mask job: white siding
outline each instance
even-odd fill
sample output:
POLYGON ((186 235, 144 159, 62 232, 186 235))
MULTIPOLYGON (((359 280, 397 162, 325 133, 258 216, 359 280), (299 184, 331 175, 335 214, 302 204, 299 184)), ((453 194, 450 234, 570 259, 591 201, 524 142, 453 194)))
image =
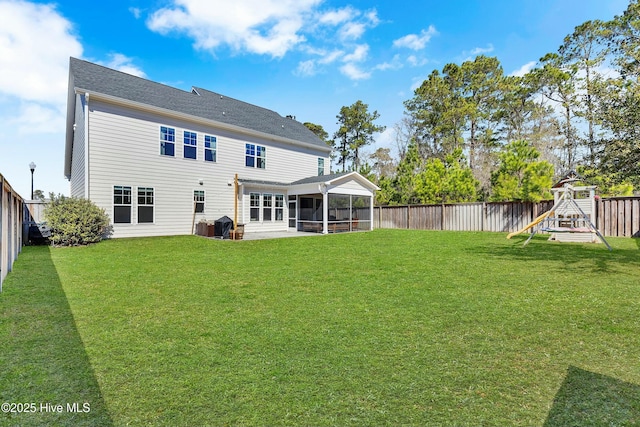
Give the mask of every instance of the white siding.
POLYGON ((70 191, 72 197, 85 197, 85 178, 86 180, 85 167, 85 96, 76 94, 75 126, 72 156, 71 159, 71 168, 70 191))
POLYGON ((346 194, 368 196, 373 196, 373 191, 363 185, 356 179, 348 179, 341 182, 337 182, 328 190, 332 193, 337 194, 346 194))
MULTIPOLYGON (((238 174, 239 178, 282 182, 286 183, 317 174, 317 157, 328 158, 324 152, 218 130, 199 124, 156 115, 90 100, 90 193, 91 199, 113 217, 113 185, 132 186, 132 224, 114 224, 114 237, 191 234, 193 217, 193 190, 205 190, 205 213, 196 215, 195 222, 204 219, 213 221, 224 215, 234 218, 234 174, 238 174), (153 187, 155 195, 154 211, 155 219, 154 224, 137 224, 136 204, 136 187, 153 187), (245 167, 245 142, 266 146, 266 170, 245 167), (176 133, 175 157, 160 156, 160 126, 173 127, 176 133), (197 160, 183 158, 183 130, 197 132, 197 160), (204 162, 204 134, 217 136, 217 163, 204 162)), ((238 222, 248 223, 248 199, 246 199, 247 217, 238 222)), ((273 224, 264 224, 264 229, 272 229, 273 224)), ((286 216, 282 223, 286 230, 286 216)), ((244 203, 240 199, 239 208, 244 203)), ((252 224, 253 229, 260 226, 252 224)))

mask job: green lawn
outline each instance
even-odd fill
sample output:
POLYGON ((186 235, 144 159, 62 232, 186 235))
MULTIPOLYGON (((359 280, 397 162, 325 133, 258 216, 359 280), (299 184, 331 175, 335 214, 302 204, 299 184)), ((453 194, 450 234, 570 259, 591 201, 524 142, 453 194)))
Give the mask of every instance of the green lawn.
POLYGON ((600 244, 559 244, 537 236, 524 248, 524 236, 507 241, 504 234, 377 230, 373 232, 258 241, 215 241, 192 236, 112 240, 88 247, 69 248, 25 247, 5 283, 0 299, 0 402, 37 403, 37 413, 0 413, 0 425, 317 425, 524 425, 640 425, 640 240, 611 238, 612 253, 600 244), (89 403, 89 413, 43 413, 39 404, 89 403))

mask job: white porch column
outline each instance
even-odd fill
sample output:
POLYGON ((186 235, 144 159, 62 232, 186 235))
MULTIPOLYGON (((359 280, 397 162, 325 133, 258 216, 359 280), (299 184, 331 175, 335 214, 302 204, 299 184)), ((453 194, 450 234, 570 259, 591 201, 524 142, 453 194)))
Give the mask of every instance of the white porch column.
POLYGON ((321 184, 320 187, 321 192, 323 196, 323 229, 322 234, 328 234, 328 192, 327 188, 325 184, 321 184))
POLYGON ((374 196, 372 195, 370 199, 370 230, 371 232, 374 228, 374 196))

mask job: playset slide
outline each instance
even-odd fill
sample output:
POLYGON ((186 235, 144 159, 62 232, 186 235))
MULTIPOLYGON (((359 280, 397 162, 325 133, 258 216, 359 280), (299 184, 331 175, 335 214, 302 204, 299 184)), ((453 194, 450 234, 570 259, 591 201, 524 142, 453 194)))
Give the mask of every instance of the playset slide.
POLYGON ((507 239, 509 239, 514 236, 524 232, 535 226, 541 222, 550 215, 552 211, 551 210, 542 214, 535 219, 530 223, 520 230, 508 234, 507 239))

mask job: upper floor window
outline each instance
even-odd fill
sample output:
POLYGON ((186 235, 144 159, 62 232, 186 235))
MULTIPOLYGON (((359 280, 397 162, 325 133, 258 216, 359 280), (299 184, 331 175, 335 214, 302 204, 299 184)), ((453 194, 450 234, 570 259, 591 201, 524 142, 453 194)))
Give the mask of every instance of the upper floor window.
POLYGON ((138 187, 138 223, 154 223, 154 189, 150 187, 138 187))
POLYGON ((175 156, 175 129, 167 127, 162 126, 160 129, 160 155, 175 156))
POLYGON ((129 186, 114 186, 113 199, 114 212, 113 221, 115 223, 131 223, 132 195, 132 188, 129 186))
POLYGON ((184 158, 188 158, 195 159, 197 158, 197 134, 194 132, 184 131, 184 158))
POLYGON ((205 135, 204 138, 205 156, 204 160, 211 162, 217 162, 217 138, 214 136, 205 135))
POLYGON ((254 167, 264 169, 266 168, 266 147, 252 144, 246 144, 246 148, 245 165, 248 167, 254 167))
POLYGON ((318 158, 318 176, 322 176, 326 174, 325 173, 324 158, 318 158))
POLYGON ((205 204, 205 191, 203 190, 194 190, 194 195, 195 213, 202 213, 204 212, 205 204))

